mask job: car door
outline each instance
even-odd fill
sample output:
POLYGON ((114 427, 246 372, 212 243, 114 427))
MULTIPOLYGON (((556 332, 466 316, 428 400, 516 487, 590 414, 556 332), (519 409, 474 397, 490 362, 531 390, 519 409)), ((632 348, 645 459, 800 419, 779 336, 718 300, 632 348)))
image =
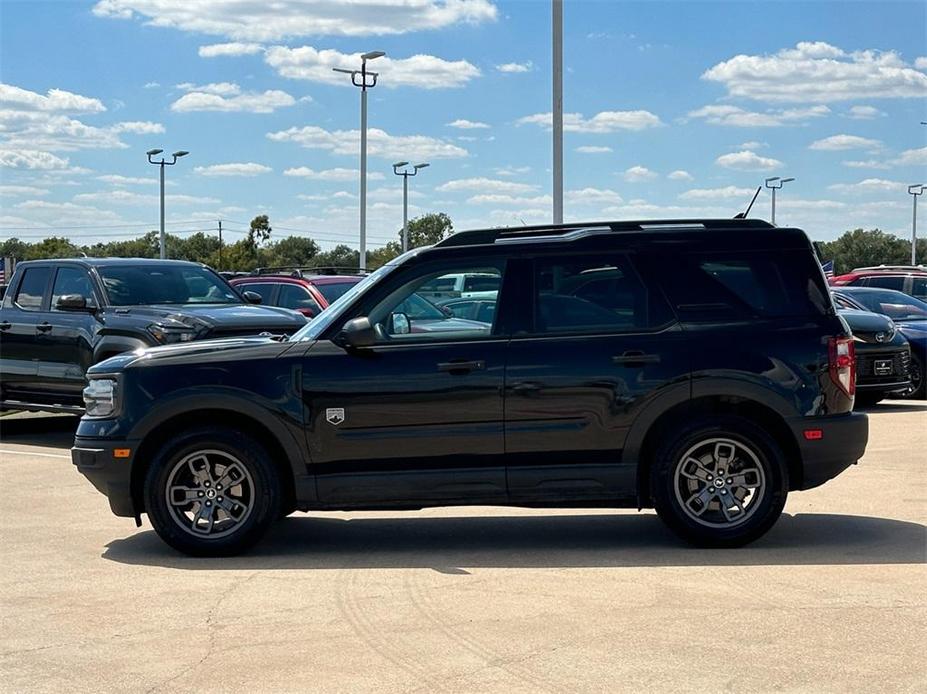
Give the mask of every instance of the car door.
POLYGON ((687 395, 689 370, 684 336, 659 291, 651 290, 625 254, 601 253, 542 256, 525 265, 519 284, 527 294, 526 323, 521 331, 515 331, 509 349, 505 391, 506 459, 509 491, 512 501, 546 501, 610 499, 634 494, 635 461, 622 461, 623 444, 633 421, 646 405, 666 389, 677 387, 687 395))
POLYGON ((65 404, 81 404, 86 371, 93 363, 94 338, 102 322, 96 311, 101 303, 86 269, 77 265, 65 265, 58 266, 52 281, 51 297, 46 310, 41 314, 40 325, 47 326, 38 338, 42 345, 42 358, 39 374, 42 389, 51 395, 56 396, 65 404), (86 310, 63 310, 57 307, 59 297, 66 295, 79 295, 85 299, 86 310))
POLYGON ((302 376, 304 405, 308 411, 308 439, 320 501, 333 507, 400 505, 420 503, 488 503, 506 500, 503 421, 503 386, 507 339, 502 327, 458 320, 456 330, 421 329, 416 319, 395 312, 400 306, 424 301, 415 293, 423 284, 450 274, 476 270, 504 275, 504 263, 493 256, 450 261, 438 261, 402 269, 387 277, 346 319, 365 314, 381 335, 370 348, 352 349, 339 346, 337 336, 317 342, 306 355, 302 376))
POLYGON ((3 312, 0 324, 0 377, 3 399, 31 402, 41 400, 41 389, 39 379, 39 363, 45 357, 47 344, 38 339, 44 333, 45 325, 40 329, 48 299, 49 284, 53 273, 53 266, 37 265, 24 268, 17 286, 11 287, 3 301, 3 312))
POLYGON ((315 299, 307 288, 301 285, 285 283, 280 285, 276 305, 285 308, 297 311, 309 318, 317 316, 322 310, 319 304, 315 299))

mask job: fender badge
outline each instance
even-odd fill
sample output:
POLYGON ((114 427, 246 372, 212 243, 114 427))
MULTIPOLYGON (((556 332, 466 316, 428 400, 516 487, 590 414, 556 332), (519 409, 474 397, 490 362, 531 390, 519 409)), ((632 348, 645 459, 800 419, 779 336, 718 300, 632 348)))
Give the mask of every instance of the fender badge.
POLYGON ((328 408, 326 411, 326 421, 332 425, 337 426, 344 422, 345 416, 344 408, 328 408))

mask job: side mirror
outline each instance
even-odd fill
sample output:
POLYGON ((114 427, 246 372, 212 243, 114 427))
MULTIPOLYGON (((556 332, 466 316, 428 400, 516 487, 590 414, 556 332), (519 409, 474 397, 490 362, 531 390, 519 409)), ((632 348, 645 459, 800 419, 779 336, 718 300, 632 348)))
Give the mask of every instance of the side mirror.
POLYGON ((316 315, 315 309, 310 308, 300 308, 296 310, 303 315, 308 319, 313 319, 316 315))
POLYGON ((411 323, 407 314, 403 313, 393 313, 391 316, 390 335, 403 335, 411 333, 411 323))
POLYGON ((250 291, 245 291, 241 294, 247 303, 254 304, 262 304, 262 296, 256 292, 250 291))
POLYGON ((446 306, 438 306, 439 310, 443 313, 445 317, 450 318, 455 316, 453 310, 446 306))
POLYGON ((88 307, 86 297, 78 294, 66 294, 58 297, 55 306, 56 310, 69 311, 93 311, 94 307, 88 307))
POLYGON ((379 336, 375 328, 367 317, 359 317, 346 322, 338 336, 338 342, 343 346, 355 349, 359 349, 375 345, 378 341, 379 336))

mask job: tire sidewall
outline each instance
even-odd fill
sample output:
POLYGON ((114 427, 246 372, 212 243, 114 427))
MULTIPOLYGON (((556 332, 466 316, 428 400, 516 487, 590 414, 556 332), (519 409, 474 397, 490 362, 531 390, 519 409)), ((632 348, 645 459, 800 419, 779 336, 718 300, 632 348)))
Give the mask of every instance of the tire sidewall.
POLYGON ((657 451, 651 477, 653 499, 658 513, 671 529, 684 539, 696 545, 710 547, 732 547, 749 543, 766 533, 780 516, 788 493, 787 467, 780 447, 763 429, 749 421, 735 417, 715 417, 697 420, 675 436, 671 436, 657 451), (754 452, 763 470, 766 487, 764 493, 752 515, 742 523, 729 528, 718 528, 701 525, 687 515, 676 496, 675 485, 675 470, 685 452, 698 443, 711 438, 727 438, 742 444, 754 452))
POLYGON ((167 444, 156 454, 147 472, 143 490, 146 511, 156 532, 166 543, 184 553, 199 556, 227 556, 240 553, 258 541, 280 514, 281 496, 278 476, 266 450, 251 438, 235 430, 209 428, 188 431, 167 444), (196 537, 179 527, 167 505, 166 484, 171 471, 178 462, 192 453, 207 449, 220 450, 234 456, 249 472, 254 484, 254 504, 249 515, 234 532, 218 538, 196 537))

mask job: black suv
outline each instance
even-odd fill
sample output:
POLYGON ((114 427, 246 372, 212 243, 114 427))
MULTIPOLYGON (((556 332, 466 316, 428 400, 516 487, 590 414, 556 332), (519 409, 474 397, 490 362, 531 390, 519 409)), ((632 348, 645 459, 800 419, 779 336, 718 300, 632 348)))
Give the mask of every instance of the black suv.
POLYGON ((369 275, 288 340, 253 339, 173 345, 117 356, 90 369, 86 413, 78 428, 72 461, 109 500, 114 514, 139 519, 144 511, 163 540, 189 554, 220 555, 239 552, 259 539, 276 519, 295 510, 408 509, 446 505, 566 506, 655 509, 675 532, 699 546, 737 546, 758 538, 776 522, 790 492, 820 485, 862 457, 869 433, 866 415, 854 413, 854 348, 851 335, 833 305, 820 267, 805 233, 748 219, 651 222, 613 222, 460 232, 430 248, 413 250, 369 275), (443 276, 473 273, 499 277, 497 309, 490 327, 477 323, 454 332, 417 332, 414 318, 397 310, 424 285, 443 276))
POLYGON ((91 365, 119 353, 169 343, 232 336, 294 333, 306 324, 306 319, 297 313, 283 309, 251 305, 260 302, 260 295, 241 294, 206 266, 186 261, 137 259, 86 259, 19 262, 0 307, 0 409, 20 409, 71 412, 83 412, 81 392, 86 384, 85 372, 91 365))

